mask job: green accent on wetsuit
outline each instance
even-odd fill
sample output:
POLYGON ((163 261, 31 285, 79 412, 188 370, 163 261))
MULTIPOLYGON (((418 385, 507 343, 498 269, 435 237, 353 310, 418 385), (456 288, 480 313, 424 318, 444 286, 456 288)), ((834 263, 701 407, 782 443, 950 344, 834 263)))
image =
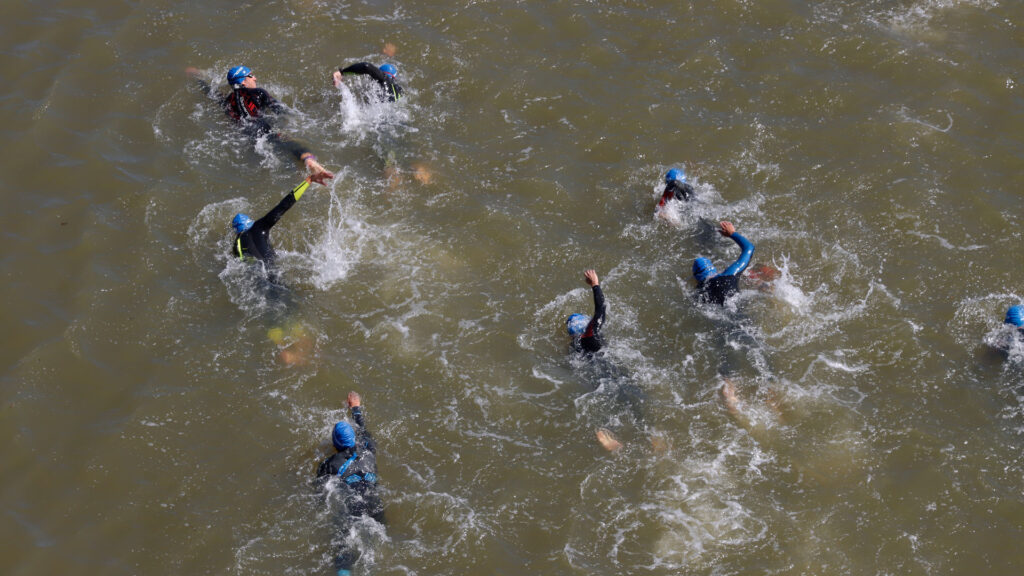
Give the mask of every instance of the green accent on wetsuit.
POLYGON ((230 253, 237 256, 244 261, 250 258, 264 261, 271 265, 275 255, 269 239, 269 231, 278 221, 286 211, 290 209, 310 186, 310 181, 304 180, 294 188, 284 197, 280 203, 265 216, 255 221, 251 227, 237 236, 235 244, 230 253))

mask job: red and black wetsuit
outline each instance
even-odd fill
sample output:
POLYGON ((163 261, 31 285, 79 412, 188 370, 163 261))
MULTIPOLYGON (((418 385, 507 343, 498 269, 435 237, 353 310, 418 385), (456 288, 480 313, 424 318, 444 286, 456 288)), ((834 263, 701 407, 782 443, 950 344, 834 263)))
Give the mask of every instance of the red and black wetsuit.
POLYGON ((265 89, 240 87, 235 89, 227 96, 221 102, 223 108, 228 116, 237 121, 242 121, 247 132, 253 132, 255 136, 260 136, 271 132, 270 122, 264 117, 267 111, 277 114, 285 112, 286 108, 269 94, 265 89))
POLYGON ((664 207, 667 202, 672 199, 685 202, 694 197, 694 190, 690 184, 678 180, 674 180, 667 184, 659 201, 658 207, 664 207))
POLYGON ((593 353, 598 351, 603 347, 604 343, 600 330, 605 320, 606 314, 605 300, 600 285, 596 285, 592 287, 594 300, 594 313, 583 334, 578 338, 574 338, 572 343, 573 349, 577 352, 593 353))
POLYGON ((365 62, 360 62, 338 70, 343 74, 367 75, 374 79, 379 85, 381 89, 380 95, 382 100, 393 102, 401 98, 403 94, 403 89, 375 65, 365 62))
POLYGON ((285 112, 286 108, 269 94, 265 89, 240 87, 232 91, 222 102, 226 113, 234 119, 253 118, 260 118, 267 110, 279 114, 285 112))
POLYGON ((241 123, 245 132, 255 138, 267 136, 276 147, 292 155, 298 160, 302 161, 302 156, 308 153, 313 153, 304 144, 273 130, 270 120, 266 113, 281 114, 287 112, 287 108, 262 88, 249 88, 241 87, 234 90, 222 100, 222 106, 228 116, 241 123))
MULTIPOLYGON (((305 144, 286 135, 274 131, 270 120, 267 116, 268 112, 279 114, 286 113, 288 108, 275 99, 264 89, 239 87, 220 99, 221 105, 227 115, 242 124, 244 132, 255 139, 266 135, 275 147, 302 162, 302 156, 313 153, 305 144)), ((198 78, 196 80, 201 90, 208 96, 213 96, 212 86, 205 80, 198 78)))

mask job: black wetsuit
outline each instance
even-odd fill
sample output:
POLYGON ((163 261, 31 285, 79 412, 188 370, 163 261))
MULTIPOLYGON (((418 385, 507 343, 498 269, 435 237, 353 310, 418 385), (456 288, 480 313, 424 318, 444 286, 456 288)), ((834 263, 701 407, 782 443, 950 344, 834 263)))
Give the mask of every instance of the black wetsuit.
POLYGON ((605 320, 606 314, 605 300, 600 285, 592 286, 594 301, 594 313, 583 334, 577 338, 573 338, 572 345, 573 349, 577 352, 594 353, 599 351, 603 347, 604 343, 600 330, 605 320))
POLYGON ((287 195, 267 214, 253 223, 252 227, 236 236, 232 244, 230 254, 243 260, 255 259, 264 263, 272 277, 273 276, 276 254, 270 242, 270 230, 280 219, 296 202, 309 186, 309 181, 304 181, 287 195))
POLYGON ((694 197, 694 190, 690 184, 679 180, 674 180, 667 184, 664 190, 661 198, 658 204, 659 207, 663 207, 669 200, 674 199, 680 201, 688 201, 694 197))
MULTIPOLYGON (((370 433, 366 430, 362 410, 358 406, 351 409, 355 427, 356 442, 354 447, 342 450, 322 461, 317 470, 317 483, 323 490, 332 478, 338 478, 346 511, 337 511, 334 518, 335 527, 339 537, 344 537, 353 519, 364 516, 370 517, 380 523, 384 522, 384 506, 378 492, 376 457, 376 445, 370 433)), ((336 555, 335 570, 349 570, 361 556, 360 551, 346 538, 340 544, 336 555)))
POLYGON ((377 82, 381 90, 380 95, 381 99, 391 102, 396 101, 401 98, 403 94, 403 90, 401 86, 394 82, 392 78, 387 75, 376 66, 366 62, 360 62, 338 70, 344 75, 346 74, 357 75, 368 75, 377 82))
POLYGON ((739 280, 737 275, 720 275, 711 278, 702 283, 698 287, 698 298, 702 301, 723 305, 726 300, 739 291, 739 280))

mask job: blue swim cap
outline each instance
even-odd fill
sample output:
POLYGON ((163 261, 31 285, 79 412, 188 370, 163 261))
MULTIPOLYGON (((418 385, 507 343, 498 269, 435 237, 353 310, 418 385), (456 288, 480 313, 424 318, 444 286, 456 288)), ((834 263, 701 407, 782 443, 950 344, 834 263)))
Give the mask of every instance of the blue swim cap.
POLYGON ((388 63, 381 66, 380 69, 383 73, 389 77, 394 78, 398 72, 397 68, 392 64, 388 63))
POLYGON ((334 427, 332 434, 332 442, 335 448, 340 451, 346 448, 350 448, 355 446, 355 434, 351 425, 346 422, 338 422, 334 427))
POLYGON ((576 313, 569 316, 566 321, 567 330, 569 335, 574 336, 581 336, 584 332, 591 319, 589 316, 582 314, 576 313))
POLYGON ((668 184, 675 180, 678 180, 684 182, 686 181, 686 177, 685 173, 683 169, 675 169, 675 168, 668 171, 665 176, 665 180, 666 184, 668 184))
POLYGON ((717 271, 714 266, 711 260, 707 258, 701 257, 694 260, 692 269, 693 275, 699 282, 703 282, 713 276, 717 275, 717 271))
POLYGON ((242 83, 247 76, 251 75, 251 70, 245 66, 234 66, 227 73, 227 80, 230 85, 234 86, 242 83))
POLYGON ((1016 305, 1009 308, 1006 313, 1004 323, 1011 324, 1017 327, 1024 327, 1024 306, 1016 305))
POLYGON ((237 213, 232 220, 232 225, 236 233, 240 234, 250 229, 254 223, 253 219, 249 216, 242 213, 237 213))

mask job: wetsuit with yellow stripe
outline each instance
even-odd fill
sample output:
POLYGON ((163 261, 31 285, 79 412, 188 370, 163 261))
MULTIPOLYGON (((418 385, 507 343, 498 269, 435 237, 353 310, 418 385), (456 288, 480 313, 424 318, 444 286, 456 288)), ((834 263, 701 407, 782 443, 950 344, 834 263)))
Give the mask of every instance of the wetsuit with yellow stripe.
POLYGON ((360 62, 338 70, 344 75, 368 75, 378 83, 382 92, 381 97, 390 102, 396 101, 402 97, 403 93, 402 87, 395 83, 392 78, 388 76, 375 65, 365 62, 360 62))
POLYGON ((311 183, 307 179, 297 186, 279 202, 277 206, 260 219, 256 220, 249 229, 237 235, 232 245, 231 254, 235 257, 245 260, 255 259, 264 262, 268 268, 272 267, 276 254, 270 242, 270 230, 280 219, 301 197, 311 183))

